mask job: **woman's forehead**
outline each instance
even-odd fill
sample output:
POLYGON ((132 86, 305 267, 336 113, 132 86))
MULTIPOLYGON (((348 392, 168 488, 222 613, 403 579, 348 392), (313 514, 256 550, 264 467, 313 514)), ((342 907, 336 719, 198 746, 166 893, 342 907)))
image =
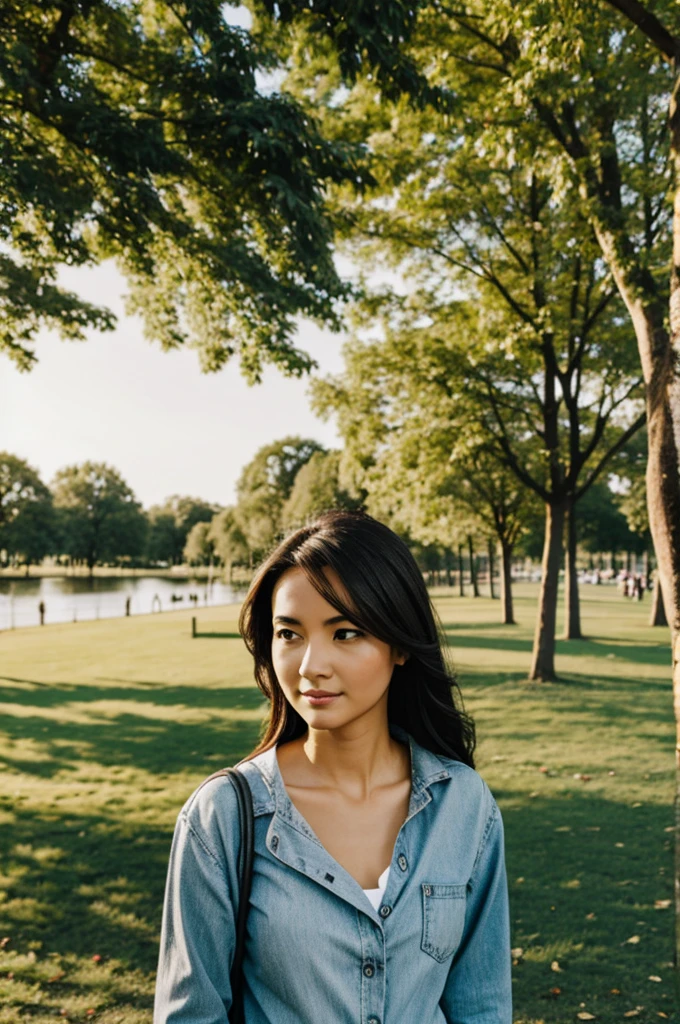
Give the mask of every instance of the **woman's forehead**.
MULTIPOLYGON (((286 609, 295 607, 299 612, 303 607, 310 614, 337 614, 338 609, 322 595, 304 570, 295 566, 283 573, 275 585, 272 595, 272 611, 276 614, 286 614, 286 609)), ((337 572, 329 567, 325 567, 322 571, 331 591, 346 605, 351 607, 352 602, 337 572)))

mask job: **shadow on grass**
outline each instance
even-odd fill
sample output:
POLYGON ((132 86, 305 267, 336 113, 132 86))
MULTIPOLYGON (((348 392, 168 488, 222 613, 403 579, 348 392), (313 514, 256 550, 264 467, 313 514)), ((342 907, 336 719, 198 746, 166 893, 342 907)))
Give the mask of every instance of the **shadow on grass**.
MULTIPOLYGON (((48 778, 62 771, 74 771, 81 761, 107 766, 131 767, 165 775, 188 770, 198 770, 210 760, 220 758, 225 766, 256 745, 260 724, 259 719, 230 718, 217 714, 199 721, 181 720, 195 708, 251 713, 261 708, 263 697, 253 685, 212 690, 184 687, 168 687, 162 691, 164 699, 153 703, 177 707, 177 716, 170 718, 135 713, 135 702, 149 704, 149 691, 119 688, 106 692, 97 688, 77 687, 59 700, 46 700, 41 705, 48 708, 68 701, 69 706, 82 702, 87 706, 87 699, 123 701, 130 710, 95 708, 90 715, 80 710, 78 720, 57 719, 36 714, 4 714, 1 731, 5 738, 18 744, 28 741, 37 746, 40 756, 35 759, 13 755, 8 748, 0 760, 16 771, 48 778)), ((45 696, 45 690, 25 694, 24 704, 32 708, 42 706, 33 698, 45 696)))
POLYGON ((229 639, 242 639, 241 634, 229 632, 198 632, 193 635, 192 639, 204 639, 208 638, 229 639))
MULTIPOLYGON (((577 657, 582 656, 599 658, 618 659, 653 665, 670 665, 670 644, 667 639, 663 642, 647 644, 625 642, 613 643, 594 636, 579 640, 556 640, 556 657, 567 656, 577 657)), ((455 626, 445 625, 444 630, 451 648, 473 648, 531 653, 533 645, 532 639, 507 636, 486 636, 482 638, 466 635, 472 628, 466 625, 455 626)), ((494 627, 497 629, 513 627, 494 627)))
POLYGON ((513 947, 524 950, 513 970, 515 1019, 535 1019, 538 1004, 545 1003, 540 1015, 547 1024, 560 1024, 574 1018, 583 1002, 599 1020, 617 1020, 633 1006, 648 1007, 650 1021, 661 1011, 673 1017, 672 972, 668 965, 673 949, 672 909, 660 901, 672 900, 673 867, 670 835, 666 831, 672 824, 672 808, 657 805, 627 806, 584 793, 529 800, 523 792, 520 805, 504 809, 513 947), (649 975, 662 976, 663 982, 650 986, 649 975), (556 960, 559 970, 550 967, 556 960))
POLYGON ((0 702, 19 706, 46 708, 106 701, 129 702, 133 708, 135 702, 160 706, 179 705, 186 707, 251 709, 260 705, 264 698, 255 685, 242 687, 227 686, 219 682, 213 687, 199 687, 188 685, 169 685, 161 681, 134 680, 131 685, 129 680, 103 676, 101 682, 115 685, 68 683, 47 684, 39 681, 0 676, 0 684, 4 681, 20 685, 0 687, 0 702))
MULTIPOLYGON (((525 793, 495 791, 504 810, 513 945, 524 951, 514 970, 515 1019, 535 1019, 537 1002, 546 1001, 542 1019, 548 1024, 572 1020, 582 1001, 604 1021, 619 1019, 624 1008, 641 1004, 670 1014, 670 973, 660 968, 672 949, 672 911, 655 909, 655 902, 672 897, 672 866, 669 836, 664 831, 672 821, 671 809, 655 805, 635 808, 585 794, 528 800, 525 793), (650 997, 649 974, 665 975, 650 997), (638 945, 626 941, 633 935, 641 936, 638 945), (611 996, 613 986, 621 991, 621 999, 611 996), (558 960, 560 977, 550 968, 558 960), (550 993, 558 984, 559 999, 550 993)), ((102 813, 58 815, 48 810, 37 812, 17 808, 11 823, 0 829, 0 858, 10 885, 1 915, 3 934, 11 935, 11 948, 22 952, 39 942, 41 958, 49 953, 120 960, 124 968, 154 972, 171 831, 102 813)), ((239 754, 248 747, 241 737, 239 754)), ((0 806, 9 808, 9 798, 2 799, 0 806)))

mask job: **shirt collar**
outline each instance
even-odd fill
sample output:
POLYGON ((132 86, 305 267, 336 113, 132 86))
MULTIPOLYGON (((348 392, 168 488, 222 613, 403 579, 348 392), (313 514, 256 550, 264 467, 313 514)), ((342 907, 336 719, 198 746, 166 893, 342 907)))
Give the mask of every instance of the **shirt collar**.
MULTIPOLYGON (((450 778, 452 773, 447 760, 419 745, 408 732, 400 726, 390 723, 390 733, 396 739, 409 746, 410 752, 412 787, 412 799, 433 783, 450 778)), ((272 746, 248 762, 244 762, 240 767, 250 764, 258 768, 279 813, 285 813, 291 806, 280 771, 276 754, 276 746, 272 746)), ((261 805, 254 810, 261 813, 274 808, 261 805)))

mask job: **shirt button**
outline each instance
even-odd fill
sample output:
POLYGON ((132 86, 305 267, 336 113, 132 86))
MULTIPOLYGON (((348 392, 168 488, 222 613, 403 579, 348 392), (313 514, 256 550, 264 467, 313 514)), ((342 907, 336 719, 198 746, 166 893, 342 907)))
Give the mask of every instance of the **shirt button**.
POLYGON ((363 966, 363 973, 365 977, 369 978, 374 975, 374 967, 368 963, 363 966))
POLYGON ((273 835, 271 839, 271 847, 274 852, 278 847, 279 843, 279 839, 278 835, 273 835))
POLYGON ((388 905, 383 905, 380 909, 379 913, 381 917, 386 918, 391 914, 392 908, 388 905))
POLYGON ((403 854, 398 857, 398 864, 401 870, 405 872, 408 867, 408 863, 406 858, 403 854))
POLYGON ((427 898, 431 895, 431 888, 429 885, 425 885, 424 888, 424 893, 427 898))
POLYGON ((371 1017, 369 1018, 368 1019, 367 1024, 380 1024, 379 1018, 375 1017, 371 1017))

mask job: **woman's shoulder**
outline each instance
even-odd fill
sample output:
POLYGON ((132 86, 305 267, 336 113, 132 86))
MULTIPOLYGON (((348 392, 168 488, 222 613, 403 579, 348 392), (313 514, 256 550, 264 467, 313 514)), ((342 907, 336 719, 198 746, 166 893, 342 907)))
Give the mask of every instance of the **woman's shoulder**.
POLYGON ((488 826, 500 813, 495 799, 487 783, 476 769, 459 760, 436 754, 435 756, 441 768, 442 773, 441 777, 450 779, 443 805, 458 818, 462 815, 470 821, 474 819, 481 828, 488 826))

